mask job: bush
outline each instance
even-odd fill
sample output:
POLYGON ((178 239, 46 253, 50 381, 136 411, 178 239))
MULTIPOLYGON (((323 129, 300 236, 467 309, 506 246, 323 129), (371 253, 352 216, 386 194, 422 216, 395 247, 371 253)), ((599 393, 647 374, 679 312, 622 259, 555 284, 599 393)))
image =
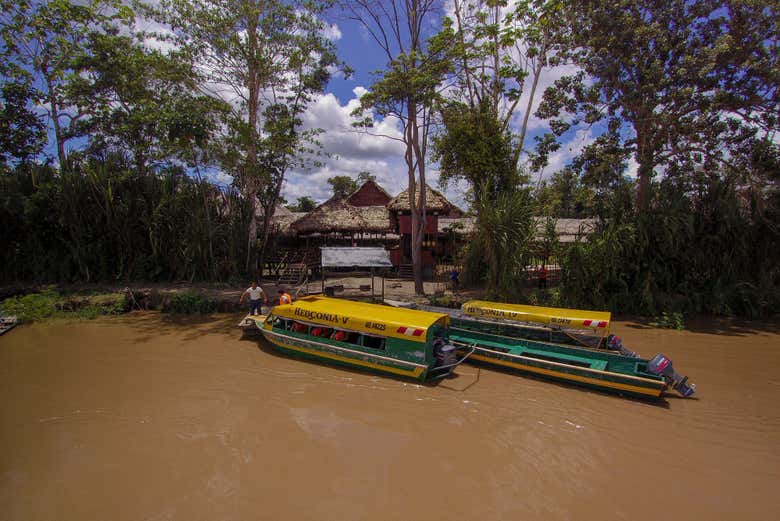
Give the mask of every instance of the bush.
POLYGON ((120 293, 104 294, 89 296, 63 296, 51 287, 47 287, 43 291, 22 296, 11 297, 2 302, 0 309, 4 315, 15 316, 22 322, 30 322, 43 320, 49 318, 62 318, 69 317, 73 318, 92 319, 102 315, 112 315, 124 313, 127 308, 124 295, 120 293))
POLYGON ((30 322, 40 320, 51 317, 57 313, 57 304, 61 297, 57 292, 50 288, 46 288, 45 290, 39 293, 35 293, 22 296, 12 297, 5 300, 0 307, 4 315, 15 316, 22 322, 30 322))

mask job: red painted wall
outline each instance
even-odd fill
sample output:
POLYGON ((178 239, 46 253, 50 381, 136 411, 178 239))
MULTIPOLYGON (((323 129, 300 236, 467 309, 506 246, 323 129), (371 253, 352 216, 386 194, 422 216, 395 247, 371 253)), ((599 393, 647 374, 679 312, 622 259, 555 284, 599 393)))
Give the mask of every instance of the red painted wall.
MULTIPOLYGON (((411 234, 411 215, 398 215, 399 227, 399 232, 402 234, 411 234)), ((426 233, 434 234, 438 234, 438 216, 430 215, 426 215, 426 233)))
POLYGON ((385 206, 390 201, 390 197, 379 189, 376 185, 370 182, 368 182, 363 185, 352 195, 348 199, 348 203, 354 206, 385 206))

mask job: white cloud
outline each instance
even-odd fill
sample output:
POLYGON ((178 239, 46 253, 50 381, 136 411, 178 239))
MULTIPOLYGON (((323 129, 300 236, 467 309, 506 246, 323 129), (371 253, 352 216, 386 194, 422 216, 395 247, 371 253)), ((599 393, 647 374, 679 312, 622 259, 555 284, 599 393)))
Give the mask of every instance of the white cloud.
POLYGON ((634 154, 632 154, 629 158, 625 175, 636 180, 638 171, 639 165, 634 154))
MULTIPOLYGON (((359 98, 369 91, 362 86, 358 86, 353 89, 355 96, 344 105, 331 93, 319 96, 304 115, 304 128, 320 128, 325 131, 319 136, 323 152, 331 157, 320 158, 322 166, 306 171, 298 169, 288 172, 283 190, 284 197, 292 203, 302 196, 309 196, 321 203, 332 195, 327 179, 340 174, 356 178, 361 171, 367 171, 376 176, 378 183, 393 196, 400 192, 408 186, 407 168, 404 159, 404 146, 398 139, 402 138, 400 121, 389 117, 375 123, 374 128, 367 130, 352 128, 352 111, 359 106, 359 98)), ((463 189, 454 183, 444 194, 456 204, 463 205, 463 189)), ((434 166, 427 169, 427 181, 430 186, 438 187, 439 172, 434 166)))
POLYGON ((325 37, 333 41, 339 41, 342 37, 342 33, 340 29, 337 24, 328 25, 326 24, 324 29, 322 32, 325 37))

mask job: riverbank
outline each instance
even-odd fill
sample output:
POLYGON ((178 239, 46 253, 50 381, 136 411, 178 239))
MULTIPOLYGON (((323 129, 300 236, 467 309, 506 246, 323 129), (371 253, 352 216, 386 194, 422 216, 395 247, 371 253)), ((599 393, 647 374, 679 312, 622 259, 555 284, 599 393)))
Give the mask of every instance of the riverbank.
MULTIPOLYGON (((63 284, 42 286, 22 285, 0 287, 0 310, 3 314, 16 316, 25 323, 53 318, 94 318, 101 315, 114 315, 136 310, 155 310, 174 313, 186 313, 239 312, 246 308, 247 303, 241 304, 240 299, 245 287, 220 283, 180 283, 83 284, 63 284)), ((426 296, 415 296, 413 281, 374 277, 373 294, 375 300, 381 301, 382 297, 428 304, 432 303, 456 306, 468 299, 481 297, 483 292, 479 290, 462 290, 454 292, 443 283, 427 281, 424 285, 426 296)), ((371 277, 328 278, 327 285, 336 297, 370 299, 372 295, 371 277)), ((280 289, 290 292, 295 297, 321 293, 323 289, 320 281, 298 286, 279 285, 273 281, 264 281, 260 284, 271 302, 275 302, 280 289)))

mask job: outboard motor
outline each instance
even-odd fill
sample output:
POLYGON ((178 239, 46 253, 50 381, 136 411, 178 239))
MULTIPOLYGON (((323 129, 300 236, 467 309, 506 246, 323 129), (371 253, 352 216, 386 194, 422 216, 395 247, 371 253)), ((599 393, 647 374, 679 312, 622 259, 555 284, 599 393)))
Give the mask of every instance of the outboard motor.
POLYGON ((673 367, 672 361, 664 355, 659 353, 654 356, 648 363, 648 372, 662 376, 667 383, 680 394, 684 397, 689 397, 693 395, 695 391, 695 384, 687 384, 688 376, 683 377, 676 372, 673 367))
POLYGON ((606 346, 608 350, 619 351, 621 355, 628 357, 635 358, 640 358, 639 354, 630 350, 623 345, 620 337, 610 334, 607 339, 606 346))
POLYGON ((436 359, 436 366, 444 366, 454 364, 457 362, 457 348, 451 344, 446 344, 442 339, 437 339, 434 343, 434 355, 436 359))

